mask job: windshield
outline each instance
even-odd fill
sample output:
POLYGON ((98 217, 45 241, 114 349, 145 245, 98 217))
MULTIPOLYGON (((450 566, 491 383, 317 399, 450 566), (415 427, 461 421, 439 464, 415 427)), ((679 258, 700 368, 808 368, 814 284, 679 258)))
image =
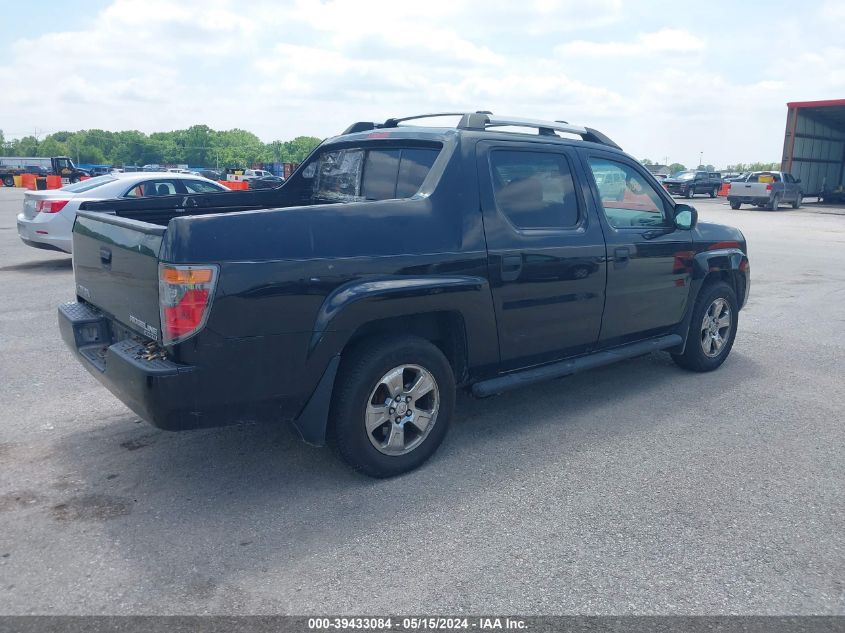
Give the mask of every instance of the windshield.
POLYGON ((694 179, 695 175, 695 171, 687 171, 681 172, 676 173, 673 177, 677 179, 683 180, 687 180, 694 179))
POLYGON ((118 180, 111 175, 103 175, 78 182, 61 188, 65 191, 76 193, 88 191, 113 181, 118 180))

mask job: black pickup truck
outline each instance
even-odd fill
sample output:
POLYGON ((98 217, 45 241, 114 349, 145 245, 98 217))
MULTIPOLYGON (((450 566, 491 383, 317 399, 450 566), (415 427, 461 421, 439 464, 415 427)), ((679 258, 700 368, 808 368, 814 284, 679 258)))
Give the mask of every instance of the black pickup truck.
POLYGON ((502 117, 480 112, 463 114, 456 128, 429 128, 401 124, 413 118, 354 124, 342 135, 323 142, 280 189, 89 202, 79 212, 72 236, 77 301, 59 307, 61 335, 85 367, 139 416, 164 429, 188 429, 245 420, 291 421, 307 443, 331 443, 354 468, 374 477, 392 476, 417 467, 436 450, 450 425, 457 387, 482 397, 659 350, 667 350, 681 367, 697 371, 715 370, 729 354, 750 286, 745 237, 735 228, 698 222, 694 208, 675 202, 647 171, 599 131, 558 122, 502 117))
POLYGON ((663 180, 662 183, 665 189, 674 195, 681 195, 687 198, 691 198, 697 194, 707 194, 712 198, 716 197, 722 185, 721 173, 713 172, 689 170, 675 174, 670 177, 663 180))

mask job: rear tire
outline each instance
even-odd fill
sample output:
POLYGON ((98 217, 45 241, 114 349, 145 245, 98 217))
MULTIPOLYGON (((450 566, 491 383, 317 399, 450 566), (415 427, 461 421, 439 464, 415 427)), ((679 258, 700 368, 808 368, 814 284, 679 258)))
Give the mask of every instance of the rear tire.
POLYGON ((738 310, 736 297, 732 287, 723 281, 718 281, 702 288, 694 306, 684 354, 672 354, 673 361, 684 369, 699 372, 705 372, 715 370, 725 361, 731 350, 736 336, 738 320, 738 310))
POLYGON ((712 198, 716 198, 718 194, 719 189, 718 187, 714 187, 710 192, 710 197, 712 198))
POLYGON ((773 211, 777 211, 779 207, 780 203, 779 194, 774 194, 771 200, 768 205, 768 210, 773 211))
POLYGON ((14 177, 10 175, 8 175, 3 177, 3 183, 5 187, 14 187, 15 185, 14 177))
POLYGON ((419 467, 437 450, 448 430, 455 404, 455 379, 449 362, 435 345, 417 336, 366 339, 358 344, 343 358, 332 398, 330 418, 330 438, 341 458, 357 471, 375 478, 393 477, 419 467))
POLYGON ((741 203, 740 201, 730 201, 730 206, 733 210, 737 210, 740 209, 741 203))

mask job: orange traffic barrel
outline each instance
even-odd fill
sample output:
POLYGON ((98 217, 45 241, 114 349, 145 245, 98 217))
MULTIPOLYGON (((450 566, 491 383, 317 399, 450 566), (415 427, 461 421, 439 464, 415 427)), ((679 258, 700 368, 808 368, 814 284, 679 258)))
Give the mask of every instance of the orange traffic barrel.
POLYGON ((728 194, 730 187, 730 183, 722 183, 721 187, 718 193, 718 196, 722 197, 726 197, 728 194))
POLYGON ((248 190, 248 182, 242 181, 224 181, 220 180, 222 181, 217 181, 221 184, 232 190, 248 190))
POLYGON ((62 187, 62 181, 61 176, 51 175, 46 177, 47 189, 58 189, 62 187))
POLYGON ((33 174, 22 174, 21 178, 22 186, 27 189, 34 190, 36 189, 36 176, 33 174))

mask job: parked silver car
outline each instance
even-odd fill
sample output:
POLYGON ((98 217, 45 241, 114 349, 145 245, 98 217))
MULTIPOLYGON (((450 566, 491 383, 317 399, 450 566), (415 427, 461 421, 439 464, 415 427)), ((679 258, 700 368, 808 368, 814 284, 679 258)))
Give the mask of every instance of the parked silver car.
POLYGON ((23 211, 17 216, 17 229, 22 242, 33 247, 70 253, 72 249, 71 233, 77 211, 81 203, 85 201, 158 196, 177 194, 223 192, 230 190, 215 182, 200 176, 162 172, 137 172, 133 173, 113 173, 93 178, 55 190, 26 191, 24 199, 23 211))

